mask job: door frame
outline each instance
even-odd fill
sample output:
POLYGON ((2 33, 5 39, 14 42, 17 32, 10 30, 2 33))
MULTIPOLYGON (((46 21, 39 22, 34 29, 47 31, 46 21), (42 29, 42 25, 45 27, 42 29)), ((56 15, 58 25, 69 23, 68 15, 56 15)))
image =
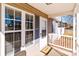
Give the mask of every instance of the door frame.
POLYGON ((40 32, 39 30, 40 42, 40 50, 46 46, 47 44, 47 39, 48 35, 47 24, 47 19, 42 17, 40 17, 40 22, 39 20, 40 24, 39 22, 40 26, 40 32), (41 24, 43 27, 42 21, 41 23, 42 20, 46 22, 45 24, 46 30, 46 36, 42 38, 42 32, 41 29, 42 29, 41 24), (41 41, 41 38, 42 40, 46 39, 46 43, 45 46, 41 45, 41 43, 45 42, 43 41, 41 41), (41 47, 42 47, 42 48, 41 49, 41 47))

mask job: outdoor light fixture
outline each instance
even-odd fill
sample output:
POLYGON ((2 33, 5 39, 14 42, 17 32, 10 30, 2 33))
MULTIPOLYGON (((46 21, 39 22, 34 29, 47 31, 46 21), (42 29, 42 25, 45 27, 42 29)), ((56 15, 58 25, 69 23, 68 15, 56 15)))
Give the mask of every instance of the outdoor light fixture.
POLYGON ((47 5, 51 5, 53 3, 44 3, 47 5))

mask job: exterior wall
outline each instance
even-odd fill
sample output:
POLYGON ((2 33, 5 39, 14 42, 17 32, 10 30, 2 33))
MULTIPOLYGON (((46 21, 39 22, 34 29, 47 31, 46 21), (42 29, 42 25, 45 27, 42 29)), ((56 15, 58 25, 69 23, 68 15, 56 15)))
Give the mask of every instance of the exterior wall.
POLYGON ((53 24, 53 33, 57 34, 58 32, 58 25, 55 20, 51 23, 53 24))
POLYGON ((50 17, 47 21, 47 26, 48 34, 47 41, 47 45, 50 41, 50 40, 49 37, 50 39, 49 33, 52 33, 53 32, 53 28, 52 21, 53 21, 50 17))
POLYGON ((48 23, 47 27, 48 25, 48 33, 52 33, 53 31, 53 27, 52 22, 53 20, 52 19, 48 19, 47 23, 48 23))
POLYGON ((39 24, 40 20, 40 16, 35 15, 35 44, 39 44, 40 38, 40 22, 39 24))

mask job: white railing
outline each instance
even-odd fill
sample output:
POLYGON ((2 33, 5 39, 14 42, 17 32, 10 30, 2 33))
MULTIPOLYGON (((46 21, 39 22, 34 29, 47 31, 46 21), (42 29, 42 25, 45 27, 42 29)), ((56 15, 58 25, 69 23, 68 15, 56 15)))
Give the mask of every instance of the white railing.
POLYGON ((55 44, 56 45, 61 46, 65 48, 68 48, 73 49, 73 37, 72 36, 64 35, 60 35, 52 33, 50 33, 49 36, 49 43, 55 44))

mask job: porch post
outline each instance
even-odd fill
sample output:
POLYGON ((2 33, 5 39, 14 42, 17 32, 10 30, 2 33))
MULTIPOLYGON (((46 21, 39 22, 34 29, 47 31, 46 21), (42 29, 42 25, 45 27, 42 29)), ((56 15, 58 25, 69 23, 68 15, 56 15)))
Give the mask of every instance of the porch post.
POLYGON ((75 37, 75 29, 76 31, 75 26, 76 25, 75 22, 76 18, 75 20, 75 15, 73 15, 73 54, 75 51, 75 41, 76 37, 75 39, 76 35, 75 37))
POLYGON ((77 13, 77 56, 79 56, 79 13, 77 13))
POLYGON ((5 16, 4 17, 5 13, 4 9, 5 11, 4 4, 1 4, 1 30, 0 35, 1 47, 1 56, 5 56, 5 35, 4 30, 5 32, 5 27, 4 22, 5 24, 4 20, 5 16))

